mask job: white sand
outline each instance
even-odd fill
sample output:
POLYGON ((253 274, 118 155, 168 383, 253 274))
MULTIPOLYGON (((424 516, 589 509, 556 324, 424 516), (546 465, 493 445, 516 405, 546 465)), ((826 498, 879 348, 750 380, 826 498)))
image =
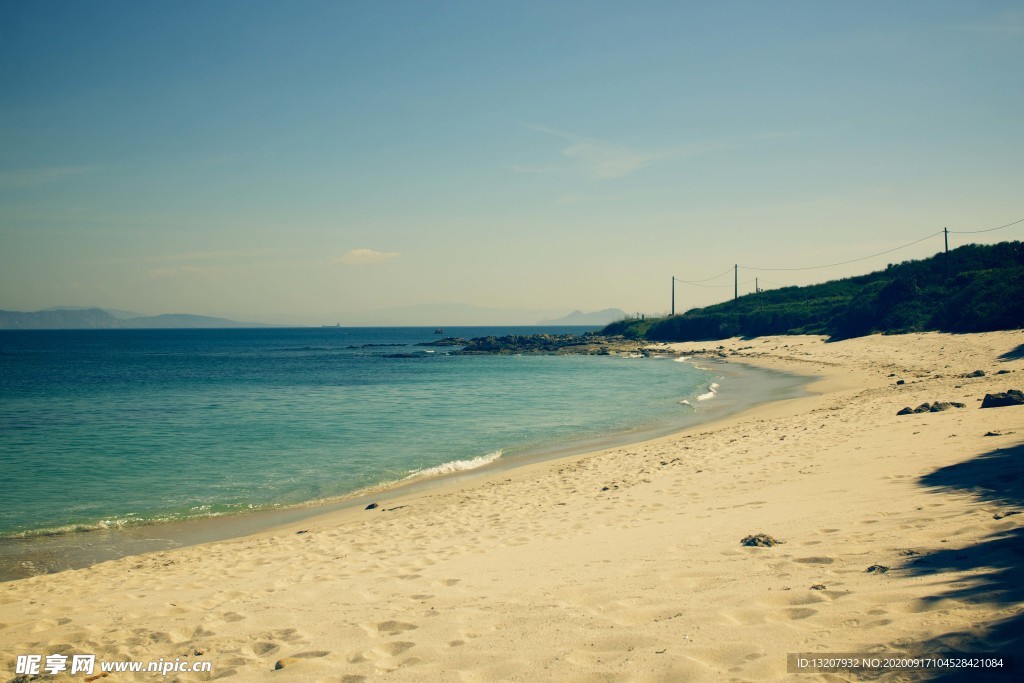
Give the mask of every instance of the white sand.
POLYGON ((382 510, 338 512, 257 536, 112 561, 86 569, 0 584, 0 670, 11 679, 18 654, 93 653, 103 659, 210 661, 213 675, 181 674, 176 679, 477 681, 482 680, 817 680, 820 676, 787 674, 787 652, 896 652, 1021 651, 1022 594, 1020 562, 1024 515, 993 518, 1023 506, 1024 406, 979 410, 984 393, 1024 387, 1023 332, 972 335, 922 334, 863 338, 828 345, 816 337, 778 337, 678 345, 678 349, 747 347, 729 359, 822 376, 818 396, 776 403, 671 437, 480 477, 426 492, 380 499, 382 510), (897 417, 897 409, 936 400, 964 402, 968 408, 897 417), (740 538, 762 531, 786 542, 771 548, 741 548, 740 538), (876 563, 891 568, 886 573, 864 571, 876 563), (978 368, 987 376, 967 379, 960 376, 978 368))

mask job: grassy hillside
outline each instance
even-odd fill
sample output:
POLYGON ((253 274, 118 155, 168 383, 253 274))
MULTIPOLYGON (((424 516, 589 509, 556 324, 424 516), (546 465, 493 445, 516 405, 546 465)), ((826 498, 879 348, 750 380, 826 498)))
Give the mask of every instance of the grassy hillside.
POLYGON ((954 332, 973 332, 1024 327, 1024 243, 1007 242, 994 245, 967 245, 949 252, 948 278, 944 253, 928 259, 904 262, 870 274, 802 287, 789 287, 742 296, 737 300, 691 310, 682 315, 659 319, 618 321, 606 327, 603 333, 659 341, 685 341, 774 334, 824 334, 838 340, 877 332, 892 333, 931 330, 954 332))

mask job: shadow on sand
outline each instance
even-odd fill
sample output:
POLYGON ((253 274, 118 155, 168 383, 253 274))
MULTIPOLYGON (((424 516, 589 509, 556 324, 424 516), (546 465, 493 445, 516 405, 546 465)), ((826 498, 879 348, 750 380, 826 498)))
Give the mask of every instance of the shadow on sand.
POLYGON ((1015 348, 999 356, 999 359, 1004 362, 1020 359, 1024 357, 1024 343, 1015 348))
MULTIPOLYGON (((1018 608, 1015 615, 993 623, 980 623, 971 630, 948 633, 919 644, 920 652, 936 654, 962 653, 967 654, 996 653, 1016 659, 1014 672, 1003 672, 1005 676, 1014 677, 1024 674, 1024 526, 1017 520, 1024 520, 1024 443, 1015 446, 992 451, 961 463, 941 468, 921 478, 919 483, 939 493, 954 492, 971 493, 981 500, 990 502, 1000 507, 995 513, 1007 521, 1008 529, 994 533, 972 546, 935 552, 910 561, 906 567, 913 576, 935 575, 949 571, 970 571, 975 574, 967 581, 951 584, 948 590, 935 596, 932 600, 955 599, 967 603, 986 603, 1002 609, 1018 608), (1021 516, 1007 515, 1019 511, 1021 516)), ((952 681, 985 680, 995 675, 975 670, 934 675, 931 680, 952 681)))

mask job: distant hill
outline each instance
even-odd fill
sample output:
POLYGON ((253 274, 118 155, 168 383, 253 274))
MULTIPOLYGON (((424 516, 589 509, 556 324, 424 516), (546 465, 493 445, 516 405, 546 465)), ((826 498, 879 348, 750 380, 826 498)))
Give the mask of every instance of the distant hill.
POLYGON ((823 334, 837 340, 879 332, 896 333, 932 330, 951 332, 977 332, 1024 327, 1024 244, 1018 241, 989 245, 967 245, 948 252, 948 265, 943 252, 927 259, 903 262, 869 274, 803 287, 789 287, 745 295, 736 300, 692 310, 674 317, 621 321, 605 327, 604 334, 668 341, 691 341, 779 334, 823 334))
POLYGON ((548 320, 543 320, 538 323, 540 325, 606 325, 615 321, 625 319, 626 313, 620 309, 614 308, 610 308, 599 311, 587 313, 577 310, 561 318, 548 320))
POLYGON ((152 329, 163 328, 240 328, 269 327, 265 323, 241 322, 223 318, 188 314, 164 314, 162 315, 141 317, 122 320, 121 327, 137 329, 142 328, 152 329))
POLYGON ((44 309, 45 312, 66 310, 82 311, 97 308, 110 314, 117 319, 126 319, 144 317, 141 313, 134 312, 102 307, 78 306, 60 306, 44 309))
POLYGON ((0 311, 0 329, 158 329, 181 328, 240 328, 267 327, 263 324, 240 322, 223 318, 183 314, 172 314, 153 316, 141 316, 122 319, 105 310, 98 308, 59 307, 42 311, 30 312, 0 311))
POLYGON ((112 329, 120 327, 120 321, 109 313, 98 308, 86 309, 67 309, 61 308, 35 312, 20 312, 0 310, 0 329, 112 329))

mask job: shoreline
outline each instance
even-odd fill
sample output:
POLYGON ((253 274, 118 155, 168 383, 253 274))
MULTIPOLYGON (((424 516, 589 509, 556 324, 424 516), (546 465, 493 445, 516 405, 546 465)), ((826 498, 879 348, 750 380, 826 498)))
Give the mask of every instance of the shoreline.
POLYGON ((382 482, 337 498, 313 500, 286 506, 229 514, 119 527, 0 538, 0 583, 91 566, 102 562, 157 552, 240 538, 343 510, 361 510, 370 503, 453 485, 466 485, 474 479, 538 463, 652 441, 698 427, 708 426, 728 417, 777 401, 803 395, 814 378, 789 372, 744 366, 730 368, 726 358, 702 358, 712 370, 733 375, 720 395, 669 425, 658 424, 618 433, 529 448, 508 457, 501 457, 481 467, 431 476, 382 482))
MULTIPOLYGON (((821 376, 809 387, 816 395, 772 403, 658 439, 532 464, 390 499, 376 511, 342 510, 287 524, 243 538, 126 558, 69 571, 0 584, 0 660, 12 673, 16 654, 90 651, 101 659, 210 661, 214 676, 244 680, 770 680, 807 679, 787 669, 787 653, 865 653, 905 655, 1021 652, 1024 596, 1020 580, 1024 509, 1024 406, 979 410, 981 396, 1024 383, 1024 333, 1012 331, 967 335, 920 334, 861 338, 826 344, 817 336, 720 341, 731 361, 821 376), (936 400, 965 402, 966 409, 898 416, 899 408, 936 400), (785 542, 774 547, 745 548, 739 539, 760 532, 785 542)), ((889 672, 897 680, 918 680, 926 674, 889 672)))

